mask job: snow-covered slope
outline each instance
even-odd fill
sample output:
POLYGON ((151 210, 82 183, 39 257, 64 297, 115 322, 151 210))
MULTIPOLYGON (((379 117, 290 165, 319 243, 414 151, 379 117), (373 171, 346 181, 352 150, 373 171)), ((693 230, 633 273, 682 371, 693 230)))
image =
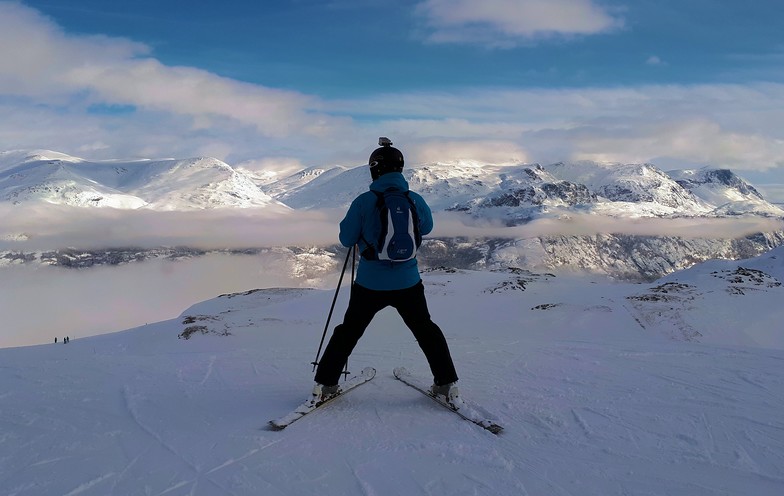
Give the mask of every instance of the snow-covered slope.
POLYGON ((648 208, 655 215, 701 215, 711 211, 710 206, 684 188, 664 172, 651 164, 603 164, 592 162, 579 162, 570 164, 560 163, 548 166, 546 170, 563 179, 584 184, 592 191, 611 202, 641 204, 648 208))
POLYGON ((368 172, 361 167, 349 169, 341 167, 335 167, 327 170, 315 169, 307 169, 282 180, 282 184, 275 183, 264 188, 268 191, 278 191, 276 199, 295 209, 305 209, 328 208, 339 206, 348 206, 354 198, 368 188, 368 172))
POLYGON ((324 168, 318 167, 309 167, 294 174, 288 175, 280 179, 268 180, 270 179, 259 181, 266 193, 277 198, 281 201, 285 202, 288 197, 295 194, 297 190, 304 187, 313 180, 326 181, 330 178, 348 169, 341 167, 324 168))
POLYGON ((781 348, 784 343, 784 310, 779 309, 784 293, 784 245, 753 259, 736 261, 714 260, 666 276, 645 290, 628 297, 632 313, 646 329, 679 339, 728 345, 745 345, 781 348))
MULTIPOLYGON (((767 202, 751 185, 730 171, 705 168, 695 171, 676 171, 665 173, 652 164, 605 164, 593 162, 559 163, 546 166, 523 164, 502 166, 465 161, 408 166, 404 173, 412 188, 425 195, 434 211, 453 210, 481 218, 502 219, 509 224, 525 223, 535 218, 576 210, 618 217, 672 217, 760 215, 770 217, 784 217, 784 210, 767 202)), ((16 203, 41 201, 79 206, 144 207, 163 210, 284 205, 298 209, 345 208, 356 195, 367 189, 370 178, 366 167, 310 167, 281 179, 274 179, 230 166, 214 158, 90 162, 57 152, 39 150, 0 152, 0 200, 16 203)))
POLYGON ((703 168, 698 170, 688 170, 672 171, 668 174, 682 186, 710 204, 716 207, 712 214, 719 216, 746 215, 752 214, 757 215, 778 217, 782 215, 782 209, 778 206, 765 201, 761 194, 750 184, 728 169, 719 169, 703 168))
POLYGON ((135 208, 144 207, 161 210, 220 208, 264 207, 272 205, 283 206, 263 192, 247 174, 213 158, 91 162, 50 151, 32 152, 4 152, 0 157, 0 200, 18 203, 39 201, 76 206, 105 206, 119 208, 135 208))
POLYGON ((420 193, 427 198, 428 202, 434 210, 446 210, 476 199, 480 199, 497 192, 502 179, 500 175, 503 167, 491 165, 485 165, 468 161, 461 161, 450 163, 429 163, 421 166, 404 169, 404 174, 412 189, 420 193))
POLYGON ((123 174, 128 174, 131 181, 129 186, 134 194, 143 198, 148 198, 151 208, 166 210, 178 210, 184 208, 232 208, 262 207, 280 204, 263 192, 247 175, 216 159, 210 158, 196 158, 187 160, 157 161, 146 163, 142 171, 135 171, 131 168, 123 167, 123 174))
MULTIPOLYGON (((729 171, 704 168, 699 171, 677 171, 666 173, 652 164, 605 164, 593 162, 559 163, 546 166, 524 164, 500 166, 463 161, 448 163, 431 163, 406 167, 404 174, 412 189, 424 195, 434 211, 450 210, 463 212, 477 217, 500 218, 512 224, 528 222, 534 218, 550 214, 561 215, 564 211, 573 210, 627 218, 652 217, 685 217, 740 215, 745 214, 784 217, 784 210, 764 200, 751 185, 729 171)), ((331 169, 307 169, 283 180, 264 185, 265 190, 277 199, 295 208, 345 208, 357 194, 367 189, 370 178, 365 166, 348 169, 336 167, 331 169)))
MULTIPOLYGON (((676 320, 664 316, 658 328, 649 324, 664 300, 633 298, 644 294, 669 295, 670 278, 651 287, 516 271, 494 272, 434 271, 423 274, 431 313, 446 334, 459 372, 462 395, 491 412, 506 429, 497 437, 457 417, 392 378, 392 368, 401 365, 426 377, 428 369, 415 341, 393 310, 377 315, 349 361, 351 371, 374 365, 379 371, 375 380, 279 433, 265 430, 266 421, 286 413, 309 395, 312 362, 333 291, 274 288, 224 296, 195 305, 177 319, 114 334, 42 346, 0 350, 0 494, 15 495, 307 495, 559 495, 658 494, 699 496, 732 495, 778 496, 784 492, 784 368, 784 339, 781 329, 783 288, 769 284, 782 278, 780 249, 764 258, 721 266, 700 266, 679 276, 689 287, 667 302, 700 336, 661 332, 676 320), (759 270, 764 289, 734 293, 725 289, 735 285, 722 271, 732 274, 742 266, 759 270), (719 329, 715 324, 724 317, 729 324, 719 329)), ((338 302, 337 316, 345 310, 345 292, 338 302)))
POLYGON ((12 150, 8 151, 0 151, 0 171, 26 162, 43 161, 55 161, 57 160, 69 162, 83 162, 82 159, 58 152, 47 150, 12 150))
POLYGON ((533 219, 549 213, 584 208, 597 202, 597 197, 586 186, 557 179, 537 165, 530 167, 514 167, 498 174, 499 182, 496 190, 485 196, 476 197, 466 202, 456 205, 448 210, 470 213, 475 216, 502 219, 509 225, 523 224, 533 219))
MULTIPOLYGON (((81 159, 54 152, 40 151, 31 153, 17 152, 4 152, 0 157, 0 199, 16 204, 39 201, 79 206, 126 208, 137 208, 147 204, 144 200, 131 194, 122 192, 111 185, 112 181, 107 181, 106 172, 103 173, 103 182, 95 179, 87 171, 95 169, 81 159)), ((108 172, 114 170, 105 168, 108 172)))

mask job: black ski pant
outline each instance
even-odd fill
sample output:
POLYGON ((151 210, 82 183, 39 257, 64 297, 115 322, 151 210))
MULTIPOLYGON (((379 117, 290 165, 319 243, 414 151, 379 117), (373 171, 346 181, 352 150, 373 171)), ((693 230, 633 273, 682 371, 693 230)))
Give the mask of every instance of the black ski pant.
POLYGON ((350 301, 342 323, 336 327, 319 363, 315 378, 316 382, 329 386, 338 384, 339 377, 353 349, 376 314, 387 306, 395 308, 416 339, 428 362, 436 384, 441 385, 457 381, 457 375, 446 340, 441 330, 431 319, 427 305, 422 281, 416 285, 407 289, 384 291, 371 290, 357 284, 352 285, 350 301))

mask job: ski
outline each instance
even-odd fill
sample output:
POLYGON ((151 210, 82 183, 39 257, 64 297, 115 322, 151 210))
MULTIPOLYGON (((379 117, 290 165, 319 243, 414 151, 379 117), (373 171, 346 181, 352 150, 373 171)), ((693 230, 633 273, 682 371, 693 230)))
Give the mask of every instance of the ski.
POLYGON ((373 367, 367 367, 361 371, 359 375, 352 376, 340 385, 338 392, 334 395, 319 403, 314 403, 310 400, 305 401, 290 413, 278 419, 269 421, 269 426, 274 430, 281 430, 308 414, 340 397, 359 386, 366 383, 374 378, 376 371, 373 367))
POLYGON ((453 404, 447 401, 445 397, 432 394, 430 388, 425 381, 412 375, 408 370, 403 367, 394 368, 394 374, 395 378, 415 389, 449 410, 455 413, 464 419, 473 423, 495 434, 499 434, 504 428, 481 414, 472 406, 464 400, 460 399, 460 404, 453 404))

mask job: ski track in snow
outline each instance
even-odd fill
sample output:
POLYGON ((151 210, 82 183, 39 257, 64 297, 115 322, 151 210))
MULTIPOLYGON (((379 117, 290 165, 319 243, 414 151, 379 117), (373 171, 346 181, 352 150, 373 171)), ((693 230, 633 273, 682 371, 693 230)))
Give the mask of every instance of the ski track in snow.
MULTIPOLYGON (((280 432, 266 431, 266 421, 284 415, 303 400, 312 385, 311 363, 332 294, 328 291, 280 293, 271 304, 265 291, 202 303, 185 312, 190 315, 220 315, 231 336, 201 335, 179 340, 181 318, 121 333, 72 341, 68 344, 0 350, 0 494, 17 496, 60 495, 240 496, 275 495, 525 495, 529 496, 682 495, 784 495, 784 349, 675 341, 639 326, 624 303, 623 294, 639 293, 639 286, 609 285, 600 292, 594 283, 559 278, 529 282, 526 291, 484 292, 507 276, 493 273, 430 273, 426 278, 430 311, 447 336, 460 375, 462 393, 506 427, 499 437, 463 420, 393 378, 392 368, 402 365, 418 375, 428 374, 424 357, 394 311, 381 311, 350 359, 351 371, 374 365, 377 378, 280 432)), ((342 315, 346 302, 342 299, 334 315, 342 315)))
POLYGON ((92 487, 114 476, 114 473, 109 473, 95 479, 89 481, 81 485, 77 488, 65 494, 64 496, 75 496, 83 493, 87 491, 92 487))
POLYGON ((204 376, 200 384, 202 386, 208 381, 212 374, 214 367, 215 361, 217 357, 213 355, 213 356, 210 357, 208 366, 204 376))

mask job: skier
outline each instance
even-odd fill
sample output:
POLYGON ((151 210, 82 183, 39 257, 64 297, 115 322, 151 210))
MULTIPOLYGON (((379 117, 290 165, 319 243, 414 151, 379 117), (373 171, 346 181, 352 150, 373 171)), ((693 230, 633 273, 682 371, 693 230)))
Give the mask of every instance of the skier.
POLYGON ((395 308, 413 334, 428 361, 434 380, 432 391, 449 399, 457 399, 457 375, 447 343, 441 330, 430 318, 422 282, 415 257, 405 261, 379 260, 374 247, 368 240, 376 240, 382 231, 381 215, 378 210, 379 194, 391 188, 406 192, 413 205, 420 235, 427 235, 434 226, 430 208, 421 196, 409 190, 409 185, 402 175, 404 156, 387 138, 379 138, 379 147, 371 155, 368 163, 372 180, 368 190, 355 198, 340 225, 339 240, 343 246, 350 247, 357 245, 361 257, 343 322, 336 327, 316 370, 312 401, 317 403, 337 393, 339 376, 352 351, 376 313, 388 306, 395 308))

